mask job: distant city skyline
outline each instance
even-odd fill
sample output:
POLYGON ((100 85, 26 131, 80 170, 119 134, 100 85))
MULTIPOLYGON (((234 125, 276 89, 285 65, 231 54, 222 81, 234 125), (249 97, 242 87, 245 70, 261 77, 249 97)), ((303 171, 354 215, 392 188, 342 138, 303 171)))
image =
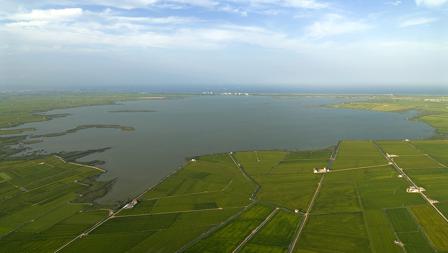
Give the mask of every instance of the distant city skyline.
POLYGON ((145 87, 170 90, 188 87, 223 90, 228 85, 238 91, 260 87, 267 90, 284 89, 312 89, 318 87, 364 89, 371 86, 385 89, 409 87, 413 88, 444 87, 448 85, 448 0, 371 1, 275 0, 220 1, 216 0, 132 0, 58 1, 3 0, 0 4, 0 88, 28 89, 39 88, 84 88, 105 87, 126 88, 145 87))

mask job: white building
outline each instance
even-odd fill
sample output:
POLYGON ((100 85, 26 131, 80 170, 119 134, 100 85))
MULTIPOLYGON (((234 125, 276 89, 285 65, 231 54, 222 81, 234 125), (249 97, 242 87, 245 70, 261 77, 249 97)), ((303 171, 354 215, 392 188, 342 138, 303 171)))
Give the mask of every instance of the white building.
POLYGON ((126 204, 123 208, 126 209, 131 209, 135 207, 135 205, 139 204, 138 203, 138 200, 137 199, 133 199, 132 201, 126 204))
POLYGON ((319 174, 331 172, 329 171, 331 170, 325 167, 323 168, 314 168, 313 173, 315 174, 319 174))
POLYGON ((422 187, 411 186, 409 187, 405 190, 409 193, 420 193, 426 190, 422 187))
POLYGON ((398 157, 398 155, 386 153, 387 157, 392 158, 398 157))
POLYGON ((399 246, 402 247, 404 247, 404 245, 401 241, 397 240, 395 240, 394 243, 399 246))

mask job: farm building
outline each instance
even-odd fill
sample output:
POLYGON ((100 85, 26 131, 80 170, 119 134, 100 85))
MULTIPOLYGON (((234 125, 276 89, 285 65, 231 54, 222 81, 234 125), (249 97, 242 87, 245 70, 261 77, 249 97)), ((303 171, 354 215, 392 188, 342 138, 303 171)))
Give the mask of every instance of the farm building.
POLYGON ((409 187, 405 190, 409 193, 419 193, 424 191, 426 190, 422 187, 411 186, 409 187))
POLYGON ((126 204, 123 208, 126 209, 132 209, 136 205, 138 204, 138 200, 137 199, 133 199, 132 201, 126 204))
POLYGON ((329 171, 331 170, 325 167, 323 168, 314 168, 313 173, 315 174, 319 174, 331 172, 329 171))

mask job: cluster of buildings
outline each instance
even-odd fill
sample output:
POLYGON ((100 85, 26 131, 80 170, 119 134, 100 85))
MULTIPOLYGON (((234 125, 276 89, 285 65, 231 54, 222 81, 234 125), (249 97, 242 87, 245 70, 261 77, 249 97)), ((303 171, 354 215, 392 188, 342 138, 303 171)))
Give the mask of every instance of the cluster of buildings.
POLYGON ((203 95, 217 95, 234 96, 249 96, 249 93, 245 92, 228 92, 216 93, 211 91, 208 91, 200 93, 203 95))
POLYGON ((135 207, 135 205, 139 204, 138 203, 138 200, 137 199, 133 199, 132 201, 126 204, 123 208, 126 209, 131 209, 135 207))
POLYGON ((321 168, 314 168, 313 171, 314 174, 321 174, 330 172, 330 169, 325 167, 321 168))
POLYGON ((400 157, 398 155, 386 153, 386 156, 389 158, 393 158, 400 157))
POLYGON ((406 190, 406 192, 411 193, 420 193, 426 190, 422 187, 413 186, 409 186, 406 190))
POLYGON ((423 100, 426 102, 448 102, 448 98, 428 98, 423 100))

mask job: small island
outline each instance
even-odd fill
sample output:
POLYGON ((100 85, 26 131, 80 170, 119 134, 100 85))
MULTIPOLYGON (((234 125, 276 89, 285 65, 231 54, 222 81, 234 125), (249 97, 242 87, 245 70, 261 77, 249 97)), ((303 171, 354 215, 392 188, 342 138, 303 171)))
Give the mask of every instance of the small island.
POLYGON ((133 131, 136 129, 134 128, 129 126, 125 126, 109 124, 93 124, 91 125, 82 125, 62 132, 45 134, 39 135, 33 135, 32 138, 51 137, 61 136, 64 135, 77 132, 78 131, 82 130, 95 128, 108 129, 118 129, 122 131, 133 131))
POLYGON ((108 111, 111 113, 149 113, 156 112, 156 110, 136 110, 129 109, 125 110, 118 110, 108 111))

